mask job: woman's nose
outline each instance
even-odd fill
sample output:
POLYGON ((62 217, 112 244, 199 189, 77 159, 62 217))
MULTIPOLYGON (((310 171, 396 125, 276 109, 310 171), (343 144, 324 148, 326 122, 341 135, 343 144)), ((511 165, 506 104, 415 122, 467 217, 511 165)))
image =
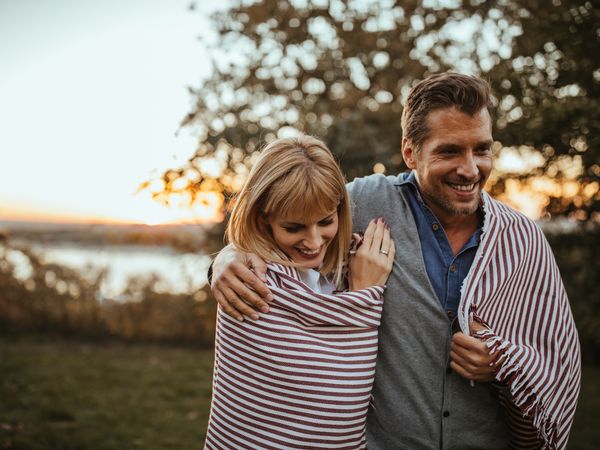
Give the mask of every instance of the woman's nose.
POLYGON ((312 227, 307 230, 307 232, 304 237, 304 243, 309 249, 315 250, 321 246, 323 241, 322 237, 317 227, 312 227))

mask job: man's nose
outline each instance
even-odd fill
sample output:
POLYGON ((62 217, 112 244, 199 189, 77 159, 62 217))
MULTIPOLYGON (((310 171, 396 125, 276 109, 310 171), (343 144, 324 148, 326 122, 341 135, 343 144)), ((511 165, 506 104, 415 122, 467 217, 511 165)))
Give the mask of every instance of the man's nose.
POLYGON ((479 169, 477 165, 477 161, 472 151, 466 151, 462 156, 457 169, 458 174, 468 179, 472 179, 477 177, 479 173, 479 169))

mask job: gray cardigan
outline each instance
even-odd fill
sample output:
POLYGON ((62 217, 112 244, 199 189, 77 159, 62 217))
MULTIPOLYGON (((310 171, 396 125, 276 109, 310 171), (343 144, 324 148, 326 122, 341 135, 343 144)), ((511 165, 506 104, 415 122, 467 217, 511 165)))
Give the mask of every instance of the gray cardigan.
POLYGON ((387 284, 381 326, 379 332, 379 346, 373 395, 373 403, 368 415, 367 430, 369 450, 388 449, 508 449, 509 435, 496 389, 488 383, 477 383, 472 387, 469 382, 448 369, 450 340, 452 335, 450 322, 437 298, 426 272, 415 222, 404 192, 398 185, 404 175, 389 177, 377 174, 355 180, 347 185, 353 204, 354 231, 364 230, 372 218, 382 216, 391 228, 396 247, 396 256, 393 269, 387 284))

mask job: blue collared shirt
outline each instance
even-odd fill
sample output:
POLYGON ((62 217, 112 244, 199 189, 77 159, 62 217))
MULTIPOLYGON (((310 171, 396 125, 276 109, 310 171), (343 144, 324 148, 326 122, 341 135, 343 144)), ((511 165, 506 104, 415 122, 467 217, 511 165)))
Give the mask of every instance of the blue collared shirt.
POLYGON ((400 176, 404 179, 397 185, 408 193, 407 197, 417 226, 425 265, 428 276, 442 306, 451 320, 455 317, 459 306, 461 286, 471 267, 479 244, 482 230, 481 224, 458 253, 455 256, 442 226, 431 210, 424 202, 420 193, 414 171, 400 176))

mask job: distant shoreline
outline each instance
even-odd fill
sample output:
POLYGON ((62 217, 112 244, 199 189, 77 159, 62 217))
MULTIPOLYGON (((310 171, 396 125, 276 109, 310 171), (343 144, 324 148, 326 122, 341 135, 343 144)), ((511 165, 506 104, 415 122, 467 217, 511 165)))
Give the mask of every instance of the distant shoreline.
POLYGON ((93 224, 15 221, 0 220, 0 240, 8 242, 28 242, 46 245, 68 244, 82 246, 152 246, 161 247, 168 246, 179 252, 199 252, 206 249, 208 236, 208 226, 200 224, 169 224, 152 226, 141 224, 111 224, 99 223, 93 224))

